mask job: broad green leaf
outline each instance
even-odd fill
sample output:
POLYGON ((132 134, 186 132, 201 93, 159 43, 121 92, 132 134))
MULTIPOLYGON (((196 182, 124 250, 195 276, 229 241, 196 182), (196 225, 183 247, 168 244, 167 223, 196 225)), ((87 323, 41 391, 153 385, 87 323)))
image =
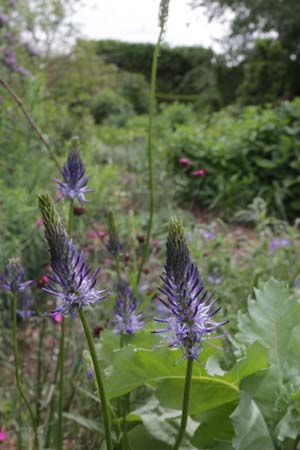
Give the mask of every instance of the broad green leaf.
MULTIPOLYGON (((193 376, 191 389, 190 410, 190 414, 195 414, 213 409, 221 405, 235 401, 237 401, 239 397, 239 390, 234 383, 231 383, 216 377, 199 377, 193 376)), ((156 394, 161 403, 168 408, 181 409, 182 405, 182 399, 185 377, 171 377, 167 379, 159 380, 158 386, 156 394)))
POLYGON ((295 430, 300 420, 300 408, 298 404, 294 404, 292 411, 290 406, 294 395, 300 388, 300 361, 299 357, 300 339, 300 306, 295 297, 291 296, 286 285, 273 279, 263 285, 261 289, 255 291, 256 300, 248 300, 248 313, 239 316, 239 331, 236 338, 245 345, 257 340, 269 350, 270 367, 264 379, 257 385, 255 379, 246 380, 243 387, 253 398, 278 439, 282 441, 286 438, 295 439, 295 430))
POLYGON ((104 431, 102 425, 98 421, 91 419, 89 419, 85 417, 78 414, 66 413, 66 412, 62 415, 67 419, 77 423, 78 425, 87 429, 100 435, 103 435, 104 431))
POLYGON ((269 367, 269 359, 268 350, 262 345, 258 342, 253 342, 247 349, 244 357, 239 359, 229 372, 224 375, 225 380, 234 382, 238 385, 240 384, 241 380, 258 371, 261 371, 269 367))
POLYGON ((290 296, 287 285, 275 280, 271 280, 263 285, 262 289, 255 289, 256 300, 250 299, 248 302, 248 313, 238 315, 238 325, 239 331, 236 336, 239 341, 245 344, 250 344, 257 341, 269 350, 270 358, 270 362, 276 364, 280 371, 282 368, 287 356, 287 350, 292 331, 300 322, 300 305, 295 298, 290 296))
MULTIPOLYGON (((143 424, 143 428, 146 436, 147 436, 158 443, 162 443, 170 449, 176 440, 180 423, 180 412, 163 408, 155 397, 152 397, 147 403, 133 412, 134 415, 140 417, 143 424)), ((191 438, 197 428, 198 424, 189 417, 186 430, 186 435, 182 443, 181 448, 183 450, 197 450, 190 442, 189 438, 191 438)), ((133 430, 131 439, 135 441, 137 437, 133 430)), ((136 448, 136 442, 134 448, 136 448)))
POLYGON ((223 405, 215 409, 210 410, 202 414, 198 414, 195 418, 200 424, 195 433, 192 439, 192 443, 198 448, 221 449, 232 448, 231 443, 234 435, 234 431, 230 416, 237 405, 239 401, 234 401, 234 402, 223 405))
POLYGON ((268 428, 259 408, 255 402, 246 392, 241 392, 241 398, 240 403, 231 416, 236 436, 233 441, 233 448, 236 450, 275 450, 275 448, 268 428))

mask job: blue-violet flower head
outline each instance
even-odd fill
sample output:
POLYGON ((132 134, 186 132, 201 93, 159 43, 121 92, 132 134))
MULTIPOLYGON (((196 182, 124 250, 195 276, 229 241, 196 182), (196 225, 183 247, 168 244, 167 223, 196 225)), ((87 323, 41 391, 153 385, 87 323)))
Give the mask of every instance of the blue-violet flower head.
POLYGON ((39 198, 40 207, 43 217, 45 228, 45 236, 48 242, 49 250, 51 257, 51 265, 53 273, 47 276, 50 282, 42 290, 57 297, 59 301, 59 306, 49 315, 53 316, 57 314, 74 313, 78 308, 88 306, 106 298, 109 295, 107 290, 99 290, 95 289, 98 274, 100 269, 98 269, 92 274, 90 273, 91 269, 87 266, 83 252, 78 252, 72 240, 67 234, 57 214, 52 199, 46 194, 42 194, 39 198))
POLYGON ((4 273, 0 275, 0 288, 1 288, 7 291, 14 292, 21 292, 25 290, 29 286, 33 283, 33 280, 24 281, 25 275, 24 269, 19 259, 11 258, 5 268, 4 273))
POLYGON ((167 340, 169 347, 182 349, 184 358, 191 359, 198 359, 200 353, 202 348, 202 343, 210 337, 212 333, 228 321, 214 322, 213 317, 220 311, 221 307, 213 308, 217 301, 214 291, 209 295, 203 284, 203 280, 200 276, 197 268, 190 258, 188 249, 185 242, 182 224, 178 219, 174 218, 170 220, 168 237, 167 242, 167 259, 162 278, 164 285, 160 290, 161 294, 158 298, 161 303, 169 310, 169 315, 160 319, 154 319, 166 325, 161 330, 157 330, 156 333, 162 333, 166 335, 167 340))
POLYGON ((56 184, 56 188, 61 194, 61 198, 66 197, 73 201, 76 197, 80 202, 87 202, 85 195, 88 192, 93 192, 93 190, 87 188, 89 177, 85 176, 85 167, 81 159, 78 140, 77 138, 73 138, 71 142, 71 146, 69 150, 67 162, 63 167, 62 171, 61 171, 64 181, 62 181, 56 178, 53 178, 56 184))
POLYGON ((137 303, 133 295, 133 292, 130 286, 125 282, 123 281, 119 283, 117 290, 117 297, 115 309, 114 313, 115 317, 113 324, 115 331, 119 334, 133 334, 137 331, 144 328, 144 322, 141 313, 137 313, 137 303))

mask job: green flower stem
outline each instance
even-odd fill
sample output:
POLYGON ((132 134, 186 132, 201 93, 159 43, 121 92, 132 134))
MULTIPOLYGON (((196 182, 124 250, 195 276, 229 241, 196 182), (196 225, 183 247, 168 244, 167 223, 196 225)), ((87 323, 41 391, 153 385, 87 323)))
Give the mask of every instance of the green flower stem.
POLYGON ((148 221, 147 230, 146 241, 143 250, 142 259, 138 270, 137 279, 137 286, 140 280, 143 268, 147 258, 149 252, 150 240, 153 222, 154 208, 155 199, 154 186, 153 161, 152 148, 153 126, 153 120, 155 112, 155 100, 156 84, 158 61, 160 46, 164 30, 163 26, 161 26, 159 35, 154 51, 153 55, 151 75, 150 92, 149 109, 148 132, 147 154, 148 164, 148 178, 149 196, 150 194, 149 203, 149 217, 148 221))
POLYGON ((185 381, 182 410, 181 422, 179 431, 177 439, 173 448, 173 450, 177 450, 179 449, 183 439, 187 424, 189 407, 190 397, 190 389, 192 380, 193 360, 192 358, 189 358, 187 362, 186 376, 185 381))
POLYGON ((37 364, 37 368, 36 391, 36 423, 38 427, 40 423, 41 409, 41 404, 42 388, 43 384, 42 379, 42 371, 43 345, 46 329, 46 322, 45 318, 43 318, 40 332, 37 359, 38 359, 37 364))
POLYGON ((99 397, 101 402, 105 433, 106 442, 107 450, 113 450, 111 435, 111 429, 108 408, 104 386, 103 379, 100 367, 97 357, 96 351, 92 335, 89 325, 82 307, 79 308, 79 313, 88 344, 95 372, 96 379, 97 383, 99 397))
POLYGON ((114 259, 115 259, 116 268, 118 281, 119 283, 121 280, 120 266, 119 259, 119 255, 117 254, 114 259))
MULTIPOLYGON (((50 446, 50 438, 52 434, 53 424, 53 420, 55 401, 55 393, 53 393, 52 396, 50 404, 48 420, 47 432, 45 440, 45 448, 49 448, 50 446)), ((56 387, 58 382, 59 368, 59 360, 58 358, 55 371, 54 382, 54 387, 56 387)))
POLYGON ((17 336, 17 296, 14 292, 13 299, 13 346, 15 366, 15 376, 17 388, 20 396, 24 402, 31 418, 32 426, 34 432, 35 444, 35 449, 39 450, 39 442, 37 428, 35 420, 32 409, 29 402, 24 393, 23 390, 20 379, 18 360, 17 336))
MULTIPOLYGON (((65 354, 65 329, 66 325, 64 316, 62 314, 61 329, 60 339, 59 362, 59 375, 60 373, 59 382, 59 388, 58 411, 57 438, 57 450, 63 450, 63 419, 64 397, 64 376, 65 354)), ((70 236, 72 230, 73 218, 73 207, 74 201, 70 199, 69 211, 69 215, 67 228, 67 232, 70 236)))
MULTIPOLYGON (((127 430, 127 426, 126 417, 130 407, 130 393, 126 393, 120 400, 121 400, 122 420, 122 430, 123 434, 122 439, 122 448, 126 450, 129 450, 129 446, 127 430)), ((120 334, 120 348, 122 348, 126 346, 126 337, 124 334, 120 334)))
POLYGON ((70 200, 69 213, 68 222, 67 231, 68 235, 70 235, 72 231, 73 225, 73 216, 74 200, 70 200))
POLYGON ((59 367, 59 388, 58 411, 57 435, 57 450, 63 450, 63 414, 64 392, 64 372, 65 350, 65 319, 62 315, 61 326, 60 340, 59 359, 58 365, 59 367))

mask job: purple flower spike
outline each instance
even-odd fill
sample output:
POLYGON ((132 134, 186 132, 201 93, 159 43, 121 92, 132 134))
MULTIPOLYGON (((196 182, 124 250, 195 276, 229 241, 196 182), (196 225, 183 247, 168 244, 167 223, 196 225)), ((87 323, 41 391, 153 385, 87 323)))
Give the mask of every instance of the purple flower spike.
POLYGON ((24 281, 24 276, 25 276, 23 267, 18 259, 10 259, 8 263, 5 268, 4 275, 0 274, 0 288, 1 288, 7 291, 14 292, 22 292, 29 286, 33 283, 34 280, 24 281))
POLYGON ((289 239, 285 238, 275 238, 271 240, 269 244, 269 249, 270 253, 275 253, 279 248, 284 247, 289 247, 291 242, 290 241, 289 239))
POLYGON ((68 154, 68 159, 61 172, 64 179, 64 181, 59 180, 55 178, 53 180, 56 184, 56 188, 62 195, 58 202, 62 197, 66 197, 73 201, 76 197, 80 202, 88 202, 84 195, 88 192, 93 192, 93 190, 87 188, 89 177, 84 176, 85 172, 85 167, 80 157, 78 138, 73 138, 71 143, 71 147, 68 154))
POLYGON ((158 298, 161 303, 169 310, 169 316, 154 320, 167 325, 162 329, 155 332, 165 334, 169 347, 183 349, 183 358, 192 359, 198 359, 200 353, 202 348, 202 342, 210 337, 213 332, 228 322, 226 321, 214 322, 213 318, 219 311, 221 307, 213 307, 216 303, 215 292, 209 294, 204 285, 197 268, 190 258, 183 234, 183 228, 180 222, 176 219, 171 219, 169 227, 169 231, 167 243, 167 260, 162 278, 164 285, 160 290, 161 294, 158 298))
POLYGON ((114 323, 114 328, 118 334, 133 334, 137 331, 144 328, 144 323, 142 319, 142 314, 136 312, 137 308, 137 305, 133 295, 132 289, 128 285, 128 284, 124 282, 118 285, 118 290, 115 311, 114 310, 115 318, 114 323))
POLYGON ((50 197, 46 194, 39 196, 39 201, 45 227, 45 236, 48 242, 51 259, 52 274, 48 275, 49 283, 42 290, 57 297, 59 301, 58 307, 48 315, 55 316, 58 314, 73 313, 79 308, 88 306, 104 299, 109 295, 108 290, 99 290, 95 289, 99 268, 91 275, 91 269, 87 266, 83 252, 78 253, 76 248, 73 242, 67 234, 57 214, 53 203, 50 197))
POLYGON ((90 268, 86 265, 85 257, 83 252, 78 253, 73 241, 65 234, 66 243, 65 241, 66 249, 64 257, 64 262, 52 260, 51 265, 53 273, 48 276, 50 282, 46 287, 42 288, 43 291, 55 296, 59 299, 59 306, 49 315, 54 316, 59 313, 64 314, 73 312, 80 307, 85 307, 104 299, 108 296, 107 290, 98 290, 94 289, 100 269, 98 269, 90 276, 90 268))

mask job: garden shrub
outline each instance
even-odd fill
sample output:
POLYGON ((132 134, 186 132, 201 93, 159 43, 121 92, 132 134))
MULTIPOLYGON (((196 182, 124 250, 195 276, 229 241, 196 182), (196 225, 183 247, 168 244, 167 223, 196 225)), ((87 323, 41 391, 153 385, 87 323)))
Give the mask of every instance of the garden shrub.
POLYGON ((129 101, 120 95, 109 89, 105 89, 91 101, 91 113, 97 125, 104 122, 117 125, 123 125, 129 117, 133 115, 133 108, 129 101))
POLYGON ((232 219, 236 212, 247 207, 255 197, 261 197, 266 201, 269 213, 285 218, 292 219, 298 216, 300 212, 299 196, 300 192, 299 164, 300 152, 300 99, 289 102, 283 102, 274 108, 270 106, 260 107, 247 107, 243 109, 231 107, 214 114, 210 119, 196 126, 180 125, 168 143, 168 150, 177 178, 178 191, 183 198, 214 210, 223 211, 227 218, 232 219), (180 158, 189 158, 190 164, 186 166, 180 163, 180 158))

